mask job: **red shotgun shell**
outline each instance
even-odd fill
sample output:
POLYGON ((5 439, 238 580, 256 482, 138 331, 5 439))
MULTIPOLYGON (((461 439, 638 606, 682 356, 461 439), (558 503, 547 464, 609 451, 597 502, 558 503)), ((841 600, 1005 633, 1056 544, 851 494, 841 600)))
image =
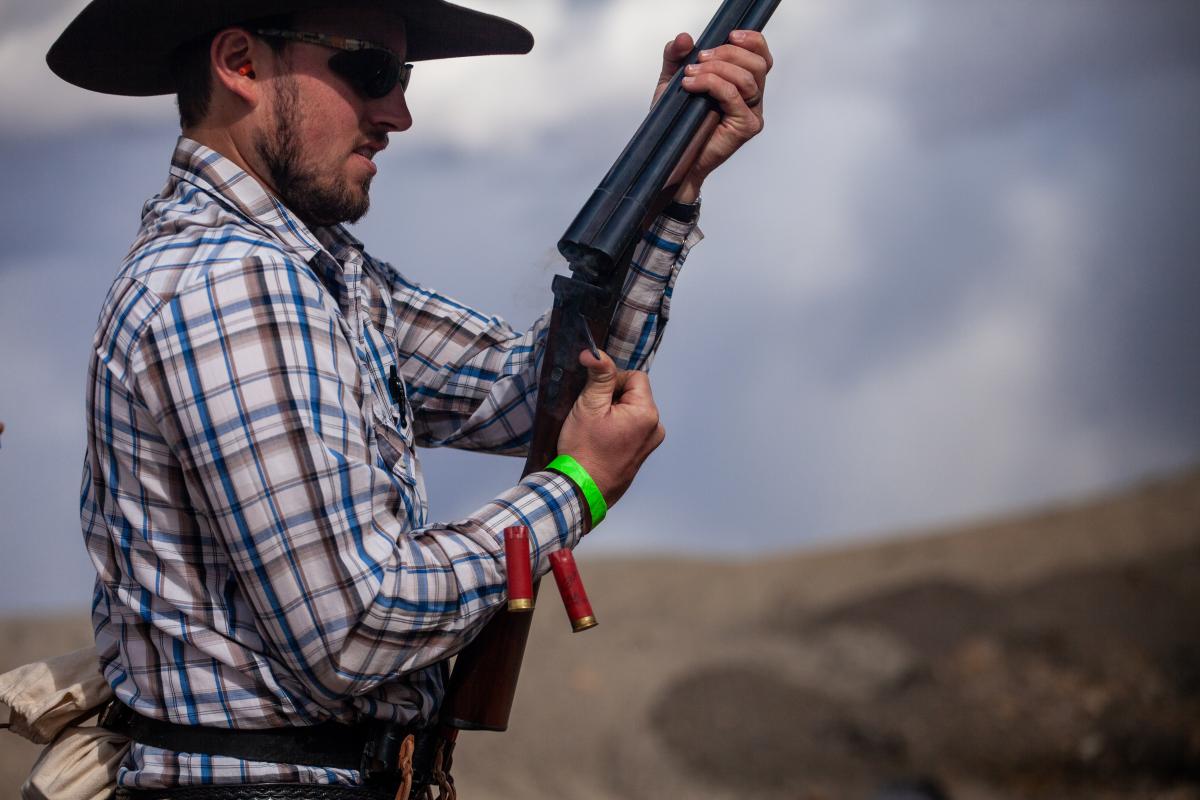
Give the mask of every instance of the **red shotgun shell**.
POLYGON ((560 549, 549 556, 557 586, 561 595, 574 632, 582 631, 593 627, 598 624, 586 594, 574 559, 570 550, 560 549))
POLYGON ((519 612, 531 611, 534 607, 531 569, 529 529, 525 526, 512 526, 504 529, 505 550, 508 590, 508 610, 519 612))

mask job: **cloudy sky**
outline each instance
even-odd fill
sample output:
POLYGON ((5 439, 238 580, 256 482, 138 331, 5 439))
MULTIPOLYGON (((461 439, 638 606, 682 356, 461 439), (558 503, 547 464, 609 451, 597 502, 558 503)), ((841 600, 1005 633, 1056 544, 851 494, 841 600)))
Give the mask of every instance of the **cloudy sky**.
MULTIPOLYGON (((785 0, 768 30, 777 64, 768 84, 766 132, 705 186, 704 243, 694 250, 676 294, 669 333, 652 376, 669 439, 583 553, 666 551, 736 557, 938 524, 1085 495, 1200 460, 1200 213, 1200 6, 1191 0, 785 0)), ((7 425, 0 456, 0 610, 84 607, 92 576, 80 540, 77 515, 87 354, 99 304, 137 227, 141 202, 161 187, 177 130, 170 99, 120 99, 88 94, 57 81, 42 64, 45 50, 83 2, 0 0, 0 417, 7 425)), ((533 55, 418 65, 409 96, 417 124, 381 156, 372 212, 356 229, 372 250, 415 279, 526 326, 547 302, 551 275, 563 267, 553 245, 643 115, 663 43, 679 30, 700 31, 717 0, 479 0, 474 6, 516 17, 539 38, 533 55)), ((520 461, 434 451, 426 460, 434 514, 451 519, 515 481, 520 461)))

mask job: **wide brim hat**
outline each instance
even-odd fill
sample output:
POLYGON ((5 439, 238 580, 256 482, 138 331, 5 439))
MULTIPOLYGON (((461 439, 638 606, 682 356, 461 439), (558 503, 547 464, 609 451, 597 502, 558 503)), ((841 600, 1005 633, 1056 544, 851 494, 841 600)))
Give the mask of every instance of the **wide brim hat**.
MULTIPOLYGON (((330 6, 330 0, 193 0, 184 3, 167 0, 92 0, 68 26, 47 52, 47 64, 61 78, 83 88, 108 94, 144 96, 175 93, 170 65, 173 52, 182 45, 201 36, 259 18, 330 6)), ((533 37, 525 28, 509 20, 439 0, 378 0, 361 4, 393 9, 405 19, 408 43, 407 61, 479 55, 527 53, 533 47, 533 37)))

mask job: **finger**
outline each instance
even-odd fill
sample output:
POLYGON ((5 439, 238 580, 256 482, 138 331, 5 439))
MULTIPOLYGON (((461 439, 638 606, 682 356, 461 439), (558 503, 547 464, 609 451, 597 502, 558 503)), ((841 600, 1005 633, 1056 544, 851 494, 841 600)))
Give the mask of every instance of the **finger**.
POLYGON ((626 389, 631 375, 637 374, 637 370, 618 370, 616 377, 614 396, 619 399, 626 389))
POLYGON ((686 33, 680 33, 665 45, 663 56, 663 66, 658 80, 660 84, 670 79, 675 73, 694 47, 693 37, 686 33))
POLYGON ((753 107, 761 101, 762 91, 760 84, 754 75, 749 70, 730 62, 718 60, 710 60, 704 63, 689 65, 685 70, 685 74, 693 76, 708 73, 717 75, 736 86, 748 107, 753 107))
POLYGON ((641 448, 639 450, 639 459, 642 464, 665 440, 666 435, 664 426, 660 423, 656 424, 655 428, 647 438, 643 440, 641 448))
POLYGON ((625 370, 619 376, 620 385, 619 390, 620 394, 618 402, 622 405, 649 407, 654 407, 654 401, 649 379, 646 373, 636 370, 625 370))
POLYGON ((733 44, 756 54, 764 59, 768 73, 773 65, 773 58, 766 40, 762 32, 745 30, 736 30, 731 33, 729 39, 733 44))
POLYGON ((706 93, 716 100, 723 116, 722 126, 729 126, 731 130, 738 131, 745 138, 749 138, 761 130, 761 96, 753 111, 748 105, 737 86, 712 72, 691 76, 685 76, 682 83, 684 89, 696 93, 706 93))
POLYGON ((581 352, 579 362, 588 369, 588 378, 577 401, 581 407, 593 412, 603 412, 612 405, 614 394, 618 389, 618 369, 607 353, 601 351, 601 358, 597 359, 587 350, 581 352))
POLYGON ((755 76, 755 80, 760 84, 765 82, 766 76, 770 69, 770 64, 763 56, 741 47, 729 43, 712 49, 701 51, 698 55, 698 61, 702 63, 718 61, 728 62, 748 71, 755 76))

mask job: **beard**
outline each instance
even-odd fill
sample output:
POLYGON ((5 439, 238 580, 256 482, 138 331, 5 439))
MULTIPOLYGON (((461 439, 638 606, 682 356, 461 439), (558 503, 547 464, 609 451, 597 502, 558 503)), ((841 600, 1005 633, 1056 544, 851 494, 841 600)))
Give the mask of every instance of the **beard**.
POLYGON ((265 165, 280 200, 306 224, 322 226, 358 222, 369 209, 370 176, 355 187, 337 174, 325 175, 303 161, 300 134, 299 87, 293 79, 286 79, 279 82, 275 95, 275 129, 261 134, 255 144, 256 152, 265 165))

